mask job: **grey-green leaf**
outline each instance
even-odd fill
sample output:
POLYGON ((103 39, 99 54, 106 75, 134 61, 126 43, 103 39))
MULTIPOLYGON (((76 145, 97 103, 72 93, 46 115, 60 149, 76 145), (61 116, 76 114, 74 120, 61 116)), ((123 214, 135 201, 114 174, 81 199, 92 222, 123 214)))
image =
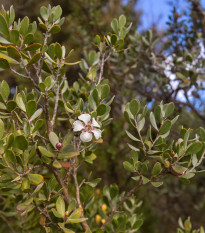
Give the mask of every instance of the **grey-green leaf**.
POLYGON ((56 148, 56 145, 59 141, 59 139, 57 135, 53 132, 52 131, 49 135, 49 139, 54 148, 56 148))
POLYGON ((56 207, 57 211, 62 217, 63 219, 65 215, 65 204, 64 199, 60 196, 59 196, 56 202, 56 207))
POLYGON ((153 127, 158 131, 158 127, 157 126, 155 117, 152 111, 150 114, 150 121, 153 127))
POLYGON ((198 141, 194 142, 188 146, 188 147, 186 151, 186 155, 193 154, 194 154, 200 151, 202 147, 202 143, 198 141))
POLYGON ((40 109, 39 109, 31 116, 30 121, 32 121, 38 117, 42 114, 43 110, 41 107, 40 109))
POLYGON ((170 120, 166 120, 161 127, 159 131, 159 135, 161 135, 165 134, 171 129, 171 125, 172 125, 170 120))

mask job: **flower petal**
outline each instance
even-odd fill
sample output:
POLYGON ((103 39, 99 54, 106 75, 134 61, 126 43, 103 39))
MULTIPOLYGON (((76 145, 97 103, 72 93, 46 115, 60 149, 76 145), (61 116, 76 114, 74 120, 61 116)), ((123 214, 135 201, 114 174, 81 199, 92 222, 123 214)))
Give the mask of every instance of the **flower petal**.
POLYGON ((86 132, 82 132, 80 135, 80 137, 81 141, 86 142, 90 142, 92 139, 92 133, 86 132))
POLYGON ((97 141, 100 137, 101 138, 102 131, 99 129, 93 129, 92 132, 94 135, 97 141))
POLYGON ((83 123, 81 121, 77 120, 73 123, 73 130, 74 132, 81 131, 83 129, 84 129, 83 123))
POLYGON ((91 116, 88 114, 80 114, 82 115, 78 116, 78 119, 82 121, 86 124, 91 120, 91 116))
POLYGON ((92 124, 95 128, 96 127, 100 128, 100 126, 94 118, 92 120, 92 124))

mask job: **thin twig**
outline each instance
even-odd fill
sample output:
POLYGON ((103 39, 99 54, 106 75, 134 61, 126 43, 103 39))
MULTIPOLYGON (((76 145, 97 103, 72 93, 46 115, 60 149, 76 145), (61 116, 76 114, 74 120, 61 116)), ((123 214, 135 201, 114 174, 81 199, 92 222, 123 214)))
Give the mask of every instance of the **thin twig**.
POLYGON ((0 216, 2 219, 8 226, 11 232, 9 233, 16 233, 16 232, 8 220, 5 216, 2 215, 4 214, 0 214, 0 216))
POLYGON ((105 59, 105 52, 104 54, 103 52, 101 61, 100 66, 100 70, 98 82, 97 84, 100 84, 101 80, 102 82, 103 74, 105 59))
POLYGON ((54 125, 57 113, 58 105, 59 97, 60 85, 58 81, 57 83, 56 98, 54 110, 53 115, 51 122, 52 128, 53 126, 54 125))
MULTIPOLYGON (((79 185, 77 179, 77 169, 75 166, 73 170, 73 175, 75 184, 76 192, 76 197, 78 205, 78 206, 81 210, 81 215, 83 219, 84 217, 84 211, 81 203, 80 196, 80 190, 79 185)), ((88 227, 87 221, 84 221, 81 223, 85 231, 90 230, 89 225, 88 227)))
POLYGON ((127 201, 132 195, 133 194, 134 194, 137 189, 142 186, 142 181, 140 180, 137 185, 130 190, 125 197, 121 199, 121 200, 117 205, 112 211, 108 217, 105 223, 101 226, 101 230, 104 232, 105 229, 108 224, 112 221, 113 217, 115 214, 125 201, 127 201))

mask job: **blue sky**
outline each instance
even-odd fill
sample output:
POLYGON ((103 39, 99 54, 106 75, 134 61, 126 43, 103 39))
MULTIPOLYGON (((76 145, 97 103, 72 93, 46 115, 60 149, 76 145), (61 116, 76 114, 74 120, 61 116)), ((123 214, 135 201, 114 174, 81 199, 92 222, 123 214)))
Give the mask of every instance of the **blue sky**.
MULTIPOLYGON (((162 29, 166 28, 166 22, 168 18, 170 11, 172 8, 172 6, 168 4, 168 1, 176 5, 177 9, 181 11, 187 9, 188 5, 187 6, 187 1, 183 0, 138 0, 138 2, 136 8, 137 10, 140 9, 143 11, 142 17, 141 18, 142 24, 141 28, 143 29, 147 29, 154 24, 157 24, 159 29, 160 28, 162 29)), ((205 2, 204 0, 200 1, 202 2, 203 6, 205 6, 205 2)), ((127 1, 125 0, 124 0, 125 2, 127 1)))

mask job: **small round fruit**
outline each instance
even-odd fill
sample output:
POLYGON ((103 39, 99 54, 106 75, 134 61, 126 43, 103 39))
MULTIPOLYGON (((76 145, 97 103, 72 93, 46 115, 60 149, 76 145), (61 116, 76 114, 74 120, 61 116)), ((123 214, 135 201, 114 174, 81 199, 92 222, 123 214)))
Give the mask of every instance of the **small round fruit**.
POLYGON ((102 219, 101 222, 103 224, 107 221, 104 219, 102 219))
POLYGON ((70 214, 67 210, 65 213, 66 217, 67 216, 70 214))
POLYGON ((105 213, 107 210, 107 205, 105 204, 104 203, 101 207, 101 208, 105 213))
POLYGON ((169 168, 171 164, 170 163, 169 161, 165 161, 165 165, 164 163, 165 168, 169 168))
POLYGON ((95 217, 95 220, 97 224, 100 224, 102 218, 101 217, 98 213, 95 217))
POLYGON ((101 192, 99 188, 96 189, 96 194, 99 195, 100 195, 101 192))
POLYGON ((63 144, 59 142, 56 144, 56 147, 58 150, 62 150, 61 149, 63 146, 63 144))

